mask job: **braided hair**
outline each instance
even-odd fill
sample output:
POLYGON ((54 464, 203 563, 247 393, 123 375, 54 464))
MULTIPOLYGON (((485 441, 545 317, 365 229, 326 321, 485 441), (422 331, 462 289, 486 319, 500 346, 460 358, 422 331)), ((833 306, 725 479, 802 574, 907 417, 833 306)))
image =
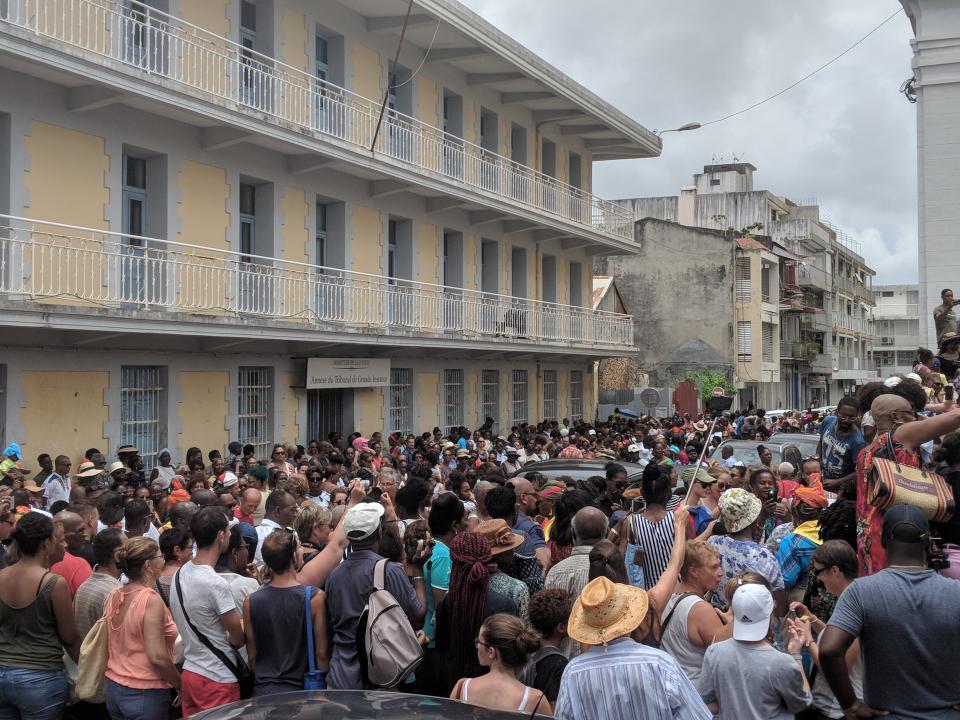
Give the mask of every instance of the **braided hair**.
POLYGON ((452 562, 449 590, 444 602, 448 607, 451 669, 454 677, 472 677, 480 674, 474 643, 484 618, 485 603, 491 572, 495 570, 489 541, 483 536, 474 532, 464 532, 455 536, 450 545, 450 554, 452 562))
POLYGON ((857 547, 857 520, 856 505, 853 500, 841 498, 821 512, 819 519, 820 528, 819 533, 823 541, 835 539, 846 541, 855 551, 857 547))

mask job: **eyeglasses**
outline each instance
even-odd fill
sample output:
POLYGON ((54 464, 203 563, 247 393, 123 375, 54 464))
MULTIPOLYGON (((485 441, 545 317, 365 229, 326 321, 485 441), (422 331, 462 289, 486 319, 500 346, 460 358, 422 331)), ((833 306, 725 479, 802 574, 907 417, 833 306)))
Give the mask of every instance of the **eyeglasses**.
POLYGON ((475 646, 493 647, 491 645, 483 641, 478 637, 474 639, 475 646))
POLYGON ((819 578, 820 574, 830 569, 830 566, 826 566, 818 568, 811 565, 812 570, 814 578, 819 578))
POLYGON ((150 558, 150 560, 164 559, 164 557, 161 553, 160 555, 156 555, 150 558))
POLYGON ((732 485, 728 483, 717 483, 719 489, 722 490, 726 490, 732 487, 732 485))

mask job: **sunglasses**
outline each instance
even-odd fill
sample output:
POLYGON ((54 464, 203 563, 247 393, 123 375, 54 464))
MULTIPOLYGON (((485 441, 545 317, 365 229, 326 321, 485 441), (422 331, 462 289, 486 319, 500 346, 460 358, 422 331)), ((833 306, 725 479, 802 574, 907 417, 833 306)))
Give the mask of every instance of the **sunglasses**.
POLYGON ((814 578, 818 578, 824 572, 830 569, 830 567, 826 566, 818 568, 811 566, 814 578))

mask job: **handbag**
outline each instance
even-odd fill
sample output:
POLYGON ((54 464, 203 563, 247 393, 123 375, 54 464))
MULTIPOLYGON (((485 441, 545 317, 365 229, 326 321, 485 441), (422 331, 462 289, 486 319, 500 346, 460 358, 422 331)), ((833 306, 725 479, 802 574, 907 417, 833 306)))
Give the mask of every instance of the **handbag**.
POLYGON ((327 685, 326 680, 327 672, 323 670, 318 670, 315 665, 315 651, 313 625, 311 609, 311 596, 313 587, 308 584, 305 588, 305 617, 307 636, 307 649, 309 665, 309 671, 304 674, 304 680, 303 684, 304 690, 327 690, 327 685))
POLYGON ((233 662, 202 633, 197 629, 188 616, 183 598, 180 580, 180 569, 175 575, 175 585, 182 612, 187 625, 200 642, 226 666, 235 677, 239 686, 241 699, 252 698, 255 678, 254 674, 242 657, 234 651, 235 662, 233 662))
POLYGON ((892 433, 888 433, 885 450, 890 459, 874 456, 872 470, 867 490, 867 502, 879 510, 886 510, 893 506, 902 504, 915 506, 923 511, 928 520, 940 523, 946 522, 952 518, 956 509, 953 491, 941 475, 919 468, 902 466, 896 458, 892 437, 892 433))
POLYGON ((75 688, 76 697, 80 700, 92 703, 102 704, 106 702, 105 689, 105 673, 107 668, 108 658, 109 606, 104 614, 93 626, 86 636, 81 646, 78 664, 77 678, 75 688))

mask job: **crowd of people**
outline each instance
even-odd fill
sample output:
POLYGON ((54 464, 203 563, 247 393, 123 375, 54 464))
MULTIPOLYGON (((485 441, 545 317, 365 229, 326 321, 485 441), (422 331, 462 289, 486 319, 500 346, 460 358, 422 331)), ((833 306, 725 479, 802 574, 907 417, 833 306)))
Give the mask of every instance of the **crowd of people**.
POLYGON ((613 416, 599 423, 551 421, 495 433, 490 419, 479 429, 312 439, 304 446, 275 444, 266 458, 237 442, 220 451, 189 448, 181 465, 163 448, 149 471, 134 446, 121 446, 112 458, 92 447, 76 466, 67 455, 39 455, 39 471, 27 471, 19 445, 4 448, 0 479, 0 718, 151 720, 192 714, 242 699, 307 688, 380 689, 452 698, 471 705, 569 719, 722 718, 959 718, 960 670, 949 654, 960 645, 960 523, 951 506, 935 517, 915 503, 879 507, 872 500, 873 466, 885 459, 942 476, 956 498, 960 490, 960 411, 927 381, 936 369, 866 385, 826 417, 796 412, 769 423, 763 411, 665 418, 613 416), (772 432, 817 433, 819 450, 794 468, 759 446, 758 463, 747 465, 717 445, 731 438, 767 439, 772 432), (99 633, 105 633, 102 696, 77 695, 88 672, 99 633), (548 472, 538 463, 553 458, 596 460, 597 475, 576 478, 548 472), (369 659, 385 657, 400 668, 388 683, 369 659))

